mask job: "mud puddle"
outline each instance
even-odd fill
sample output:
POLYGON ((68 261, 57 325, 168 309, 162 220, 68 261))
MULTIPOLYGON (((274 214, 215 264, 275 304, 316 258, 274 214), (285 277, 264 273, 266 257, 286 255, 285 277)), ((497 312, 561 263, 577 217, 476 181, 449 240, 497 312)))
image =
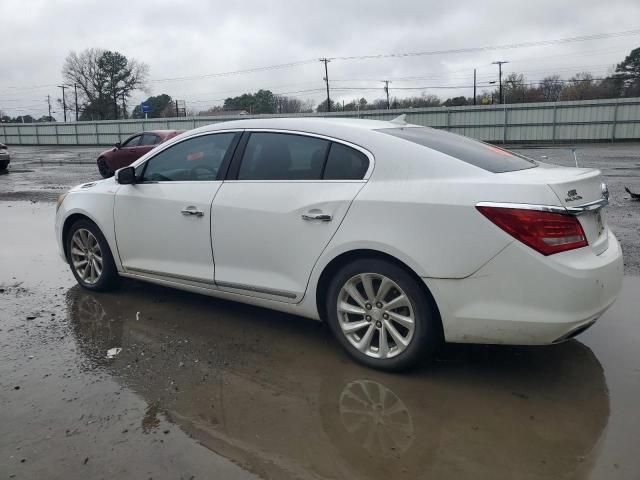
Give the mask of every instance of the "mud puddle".
POLYGON ((636 413, 640 397, 640 327, 638 323, 640 279, 627 276, 621 298, 591 330, 574 341, 551 347, 530 348, 455 346, 445 348, 434 365, 405 375, 384 374, 356 366, 340 351, 323 325, 301 318, 135 282, 125 282, 119 292, 98 295, 80 289, 57 254, 53 234, 54 205, 0 202, 3 227, 0 231, 0 421, 0 476, 19 478, 363 478, 488 478, 588 478, 627 479, 640 477, 640 460, 637 455, 640 420, 636 413), (107 359, 108 350, 122 349, 107 359))

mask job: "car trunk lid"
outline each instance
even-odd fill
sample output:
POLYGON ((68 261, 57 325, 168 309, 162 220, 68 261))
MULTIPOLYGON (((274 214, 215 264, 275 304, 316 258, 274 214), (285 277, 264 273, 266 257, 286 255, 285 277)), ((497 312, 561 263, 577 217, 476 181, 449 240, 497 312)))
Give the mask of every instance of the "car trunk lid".
POLYGON ((570 212, 576 215, 583 229, 589 245, 597 255, 601 253, 608 247, 608 240, 606 222, 603 209, 609 194, 605 190, 601 172, 594 169, 562 167, 541 164, 535 168, 500 174, 515 181, 521 182, 546 184, 557 196, 560 204, 570 212))

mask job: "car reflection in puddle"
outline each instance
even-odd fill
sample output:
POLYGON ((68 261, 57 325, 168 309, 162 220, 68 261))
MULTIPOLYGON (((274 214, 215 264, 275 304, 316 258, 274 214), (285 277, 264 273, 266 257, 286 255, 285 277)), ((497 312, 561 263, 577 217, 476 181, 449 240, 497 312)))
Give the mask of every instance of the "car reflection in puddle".
POLYGON ((413 441, 414 432, 411 414, 403 402, 389 389, 380 383, 372 380, 356 380, 346 384, 340 395, 338 408, 343 426, 352 437, 354 441, 360 444, 371 454, 391 457, 395 451, 401 454, 407 451, 413 441))
MULTIPOLYGON (((72 331, 90 369, 106 369, 115 379, 144 398, 156 416, 162 415, 209 449, 262 476, 270 478, 386 478, 403 475, 437 478, 587 478, 598 453, 598 445, 609 415, 609 404, 602 368, 590 349, 576 341, 552 347, 526 348, 448 346, 434 365, 401 376, 364 369, 345 357, 320 324, 279 313, 127 281, 125 288, 115 294, 93 294, 74 287, 66 293, 72 331), (115 347, 123 348, 116 358, 106 359, 106 351, 115 347)), ((158 423, 141 418, 146 432, 158 423)))

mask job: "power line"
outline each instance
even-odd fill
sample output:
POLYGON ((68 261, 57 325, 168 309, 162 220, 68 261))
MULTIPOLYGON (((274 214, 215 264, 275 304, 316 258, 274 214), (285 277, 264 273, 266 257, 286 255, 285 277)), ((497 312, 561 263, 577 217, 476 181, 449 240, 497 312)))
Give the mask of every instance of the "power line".
MULTIPOLYGON (((344 56, 327 57, 323 60, 363 60, 389 58, 396 58, 450 54, 470 53, 484 51, 501 50, 553 45, 631 36, 640 34, 640 29, 636 29, 619 32, 602 33, 555 39, 476 47, 442 50, 413 52, 344 56)), ((157 83, 192 80, 248 74, 279 69, 293 68, 316 62, 315 58, 298 61, 251 68, 240 70, 197 75, 150 79, 149 83, 157 83)), ((57 84, 44 84, 24 87, 16 86, 8 86, 2 88, 17 91, 24 91, 55 87, 57 84)))
POLYGON ((560 44, 595 40, 636 35, 640 35, 640 29, 609 33, 602 33, 572 37, 549 40, 532 41, 509 44, 465 48, 442 50, 414 52, 395 53, 352 56, 342 56, 330 57, 331 60, 362 60, 386 58, 394 58, 437 55, 468 53, 486 51, 501 50, 560 44))
POLYGON ((279 69, 290 68, 308 64, 318 61, 314 59, 312 60, 305 60, 294 62, 252 68, 241 70, 214 73, 180 77, 164 78, 152 79, 148 82, 162 82, 179 81, 199 79, 230 76, 239 75, 279 69))

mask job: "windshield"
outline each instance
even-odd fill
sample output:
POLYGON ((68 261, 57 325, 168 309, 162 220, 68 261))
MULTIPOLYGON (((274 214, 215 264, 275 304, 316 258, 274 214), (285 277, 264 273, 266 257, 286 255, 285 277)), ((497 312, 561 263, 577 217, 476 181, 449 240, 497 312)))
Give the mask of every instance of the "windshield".
POLYGON ((535 161, 523 156, 489 144, 440 130, 423 127, 404 127, 398 128, 379 129, 377 131, 403 139, 429 148, 438 151, 475 166, 494 173, 500 173, 533 168, 538 165, 535 161))

